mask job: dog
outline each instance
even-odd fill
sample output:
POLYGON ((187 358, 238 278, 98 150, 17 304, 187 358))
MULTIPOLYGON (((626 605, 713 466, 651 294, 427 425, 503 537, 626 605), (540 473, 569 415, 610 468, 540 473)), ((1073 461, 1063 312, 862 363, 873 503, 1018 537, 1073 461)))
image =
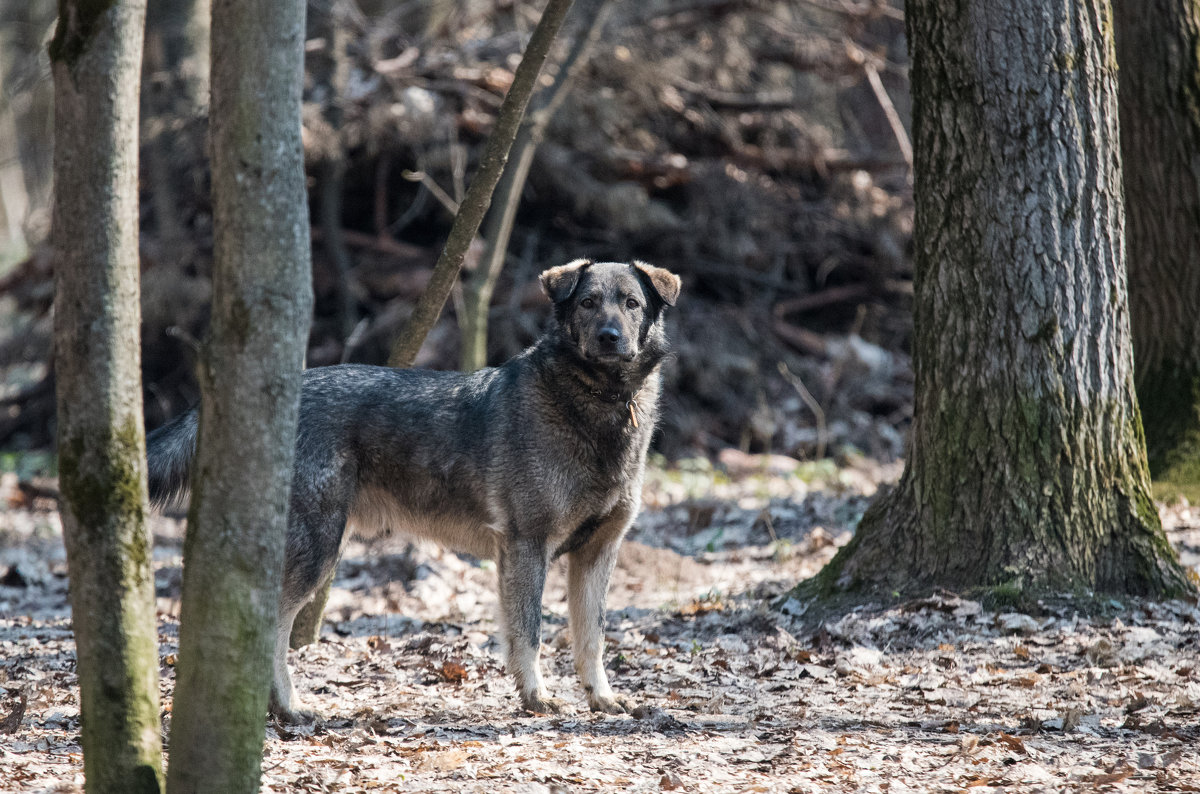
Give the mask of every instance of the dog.
MULTIPOLYGON (((543 587, 550 562, 565 555, 568 561, 569 625, 575 667, 591 710, 613 714, 631 711, 632 701, 612 691, 602 661, 607 586, 619 545, 639 510, 647 451, 656 422, 663 361, 669 351, 662 313, 680 296, 681 280, 665 269, 642 263, 595 263, 582 258, 544 271, 539 279, 554 308, 549 330, 532 346, 500 366, 468 374, 355 365, 320 367, 304 372, 289 509, 285 562, 270 700, 270 714, 285 722, 308 722, 316 716, 301 706, 286 663, 293 619, 336 566, 346 537, 398 532, 497 563, 502 641, 523 709, 536 713, 560 713, 566 704, 548 694, 539 667, 543 587)), ((147 439, 150 497, 160 506, 186 495, 199 420, 194 409, 151 433, 147 439)))

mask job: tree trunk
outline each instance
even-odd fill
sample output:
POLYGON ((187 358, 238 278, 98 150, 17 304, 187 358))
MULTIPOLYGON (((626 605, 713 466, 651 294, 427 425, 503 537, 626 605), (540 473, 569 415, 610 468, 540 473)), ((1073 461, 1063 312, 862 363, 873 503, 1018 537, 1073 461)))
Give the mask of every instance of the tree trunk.
POLYGON ((281 579, 301 372, 312 302, 308 222, 300 131, 300 108, 305 5, 301 0, 216 0, 214 7, 211 123, 213 167, 214 259, 212 330, 199 367, 202 401, 186 541, 179 656, 168 777, 172 794, 206 791, 239 792, 258 789, 281 579))
POLYGON ((1137 389, 1144 426, 1151 475, 1166 489, 1200 501, 1200 311, 1200 135, 1200 6, 1193 0, 1114 0, 1116 43, 1119 63, 1121 134, 1128 227, 1128 271, 1137 389))
POLYGON ((396 339, 389 357, 389 365, 396 367, 411 366, 453 287, 466 254, 477 232, 490 203, 493 192, 503 170, 543 63, 573 0, 549 0, 527 46, 510 87, 498 112, 496 123, 488 138, 481 161, 456 215, 446 243, 434 268, 430 281, 408 320, 396 339))
POLYGON ((578 28, 568 54, 560 65, 552 83, 533 97, 532 107, 521 125, 511 151, 511 159, 495 189, 495 198, 484 222, 483 237, 486 247, 478 267, 463 284, 463 310, 459 322, 461 338, 460 369, 470 372, 483 367, 487 364, 488 313, 496 282, 503 267, 517 209, 537 149, 544 137, 547 126, 564 99, 573 76, 586 64, 590 51, 599 37, 612 6, 607 0, 588 0, 579 7, 578 28))
POLYGON ((915 147, 915 409, 907 468, 896 489, 872 505, 853 540, 811 584, 826 591, 855 588, 884 592, 1005 585, 1027 592, 1078 590, 1163 595, 1193 590, 1165 537, 1152 502, 1134 390, 1122 241, 1123 212, 1117 137, 1116 77, 1108 0, 1020 0, 1004 4, 926 0, 905 7, 912 66, 915 147))
POLYGON ((157 642, 151 540, 145 525, 146 477, 140 368, 137 173, 138 88, 145 0, 130 0, 101 4, 61 0, 58 25, 50 50, 55 88, 55 193, 52 237, 55 254, 55 355, 61 506, 77 654, 86 786, 87 792, 159 792, 162 784, 157 642))

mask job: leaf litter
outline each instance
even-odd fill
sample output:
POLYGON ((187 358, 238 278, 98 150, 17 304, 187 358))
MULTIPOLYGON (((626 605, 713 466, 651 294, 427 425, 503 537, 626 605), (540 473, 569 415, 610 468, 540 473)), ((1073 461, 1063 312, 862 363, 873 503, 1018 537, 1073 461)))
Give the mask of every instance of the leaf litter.
MULTIPOLYGON (((812 627, 794 600, 771 609, 795 582, 816 572, 849 537, 878 484, 896 479, 896 466, 779 468, 765 459, 761 468, 657 467, 648 480, 645 511, 622 549, 609 598, 606 657, 614 688, 640 704, 632 716, 590 714, 571 668, 562 565, 551 571, 544 607, 543 657, 548 686, 573 706, 566 715, 532 715, 519 710, 496 643, 494 566, 429 547, 390 542, 350 545, 331 596, 321 641, 292 653, 297 687, 324 718, 310 726, 267 725, 262 784, 265 792, 495 791, 893 792, 1200 791, 1200 611, 1193 603, 1122 600, 1098 617, 1073 608, 1069 597, 1031 609, 993 609, 949 592, 887 608, 863 608, 812 627)), ((0 515, 0 792, 82 792, 82 757, 72 635, 59 523, 51 504, 33 505, 0 515)), ((164 728, 168 720, 177 644, 181 521, 154 517, 164 728)), ((1190 566, 1200 564, 1200 514, 1185 504, 1161 508, 1169 536, 1190 566)))

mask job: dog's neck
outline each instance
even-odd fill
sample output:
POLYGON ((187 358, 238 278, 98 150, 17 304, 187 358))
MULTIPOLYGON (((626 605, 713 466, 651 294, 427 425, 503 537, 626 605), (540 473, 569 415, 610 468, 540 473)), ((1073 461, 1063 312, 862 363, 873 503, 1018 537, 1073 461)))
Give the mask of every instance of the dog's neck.
MULTIPOLYGON (((554 345, 547 351, 553 366, 560 366, 559 372, 568 372, 577 387, 577 392, 599 402, 630 407, 640 398, 656 399, 659 381, 658 376, 659 365, 666 356, 666 350, 655 347, 644 349, 637 360, 608 366, 599 366, 581 359, 577 353, 567 345, 554 345), (650 396, 649 391, 656 392, 650 396)), ((631 408, 631 418, 636 416, 631 408)))

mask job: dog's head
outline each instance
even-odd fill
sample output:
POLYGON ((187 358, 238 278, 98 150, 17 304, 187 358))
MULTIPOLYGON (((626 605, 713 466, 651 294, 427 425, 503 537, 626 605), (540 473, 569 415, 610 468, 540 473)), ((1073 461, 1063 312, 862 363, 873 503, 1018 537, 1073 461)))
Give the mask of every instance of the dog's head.
POLYGON ((661 319, 664 306, 674 306, 680 292, 681 280, 669 271, 638 261, 631 263, 596 263, 581 259, 547 270, 541 274, 541 283, 553 303, 559 324, 577 353, 586 360, 595 364, 617 366, 635 361, 649 353, 661 357, 666 351, 661 319))

